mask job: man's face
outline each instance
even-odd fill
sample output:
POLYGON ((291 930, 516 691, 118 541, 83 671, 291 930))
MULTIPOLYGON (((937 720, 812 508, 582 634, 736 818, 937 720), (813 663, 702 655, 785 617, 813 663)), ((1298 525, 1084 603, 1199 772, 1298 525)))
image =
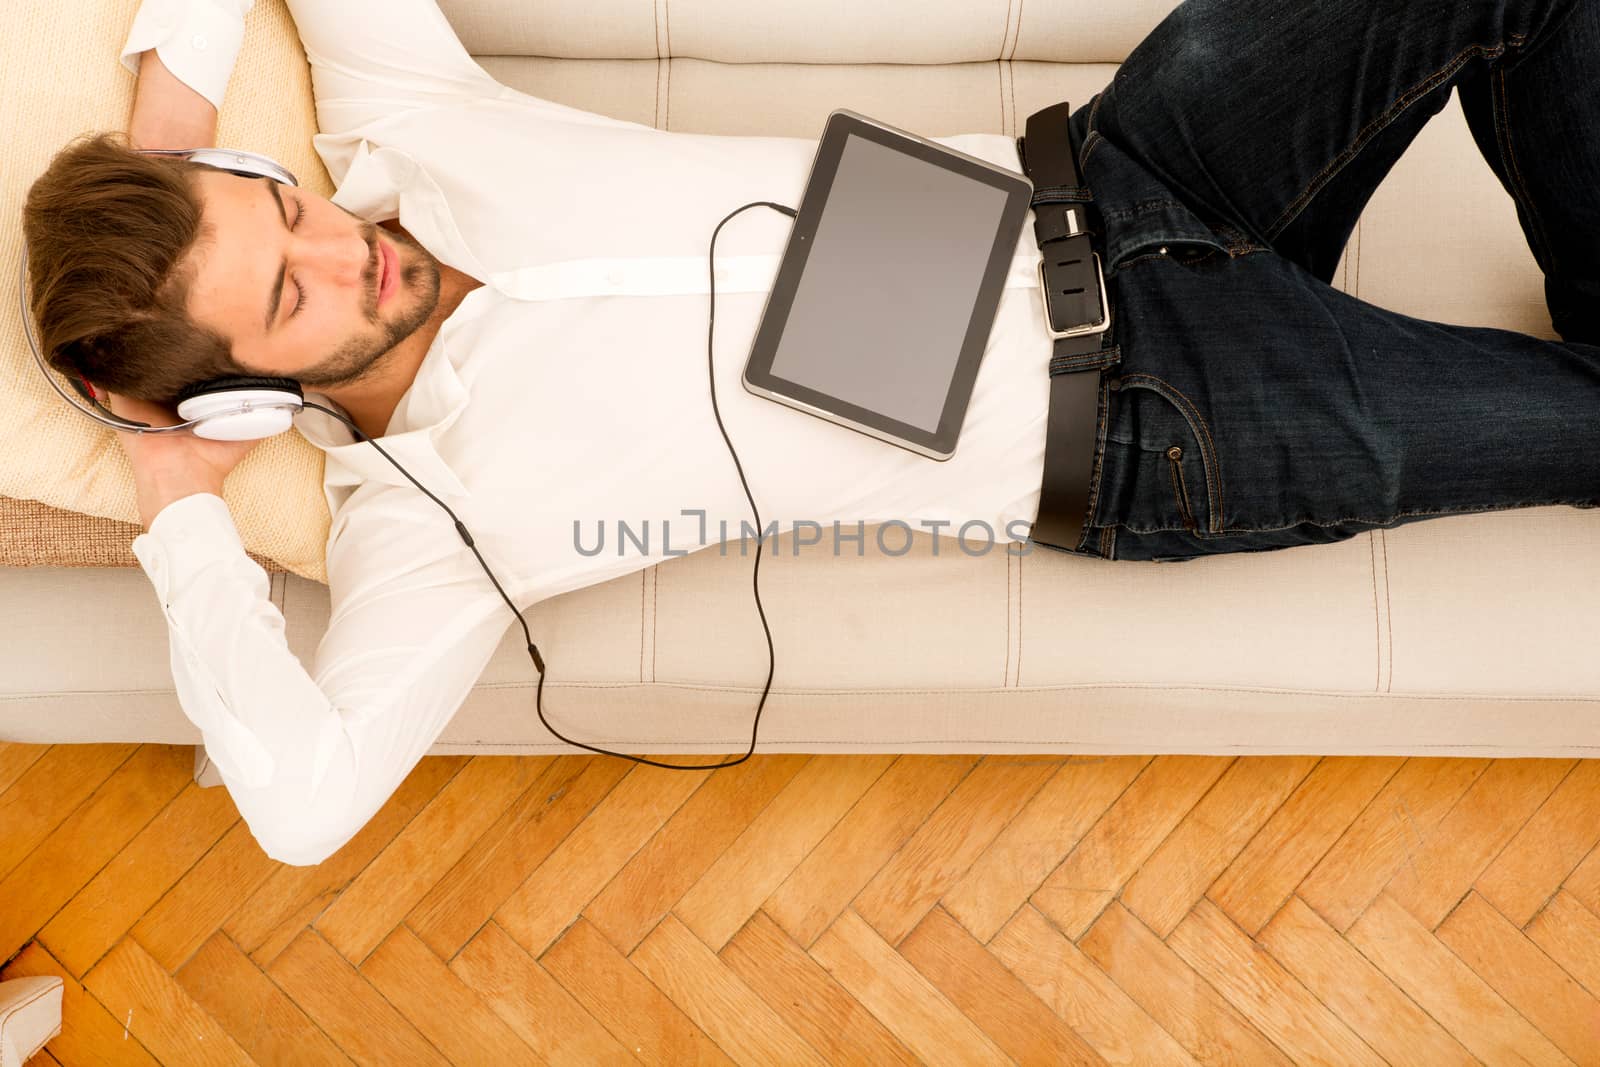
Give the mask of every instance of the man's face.
POLYGON ((437 260, 407 236, 375 226, 310 191, 216 171, 200 171, 195 177, 205 220, 215 230, 212 241, 198 243, 189 256, 199 265, 186 304, 192 318, 231 339, 234 360, 257 374, 290 378, 312 388, 354 383, 381 366, 382 357, 426 322, 437 305, 440 275, 437 260))

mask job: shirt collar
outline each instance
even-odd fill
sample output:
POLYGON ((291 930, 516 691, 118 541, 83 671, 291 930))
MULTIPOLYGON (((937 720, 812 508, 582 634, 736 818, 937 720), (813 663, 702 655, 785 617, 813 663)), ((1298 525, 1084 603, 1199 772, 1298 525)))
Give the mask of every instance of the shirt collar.
MULTIPOLYGON (((372 149, 362 140, 332 202, 371 222, 398 216, 402 226, 437 259, 482 281, 488 275, 460 233, 440 188, 410 156, 393 148, 372 149)), ((471 292, 443 324, 419 367, 415 378, 402 397, 378 445, 432 493, 467 496, 465 485, 437 450, 435 439, 458 420, 470 397, 455 362, 461 355, 450 342, 462 312, 487 286, 471 292)), ((325 486, 327 490, 350 488, 368 480, 397 485, 411 485, 411 480, 345 424, 314 410, 297 415, 295 425, 308 440, 326 453, 325 486)), ((308 390, 307 396, 348 416, 348 412, 325 395, 308 390)))

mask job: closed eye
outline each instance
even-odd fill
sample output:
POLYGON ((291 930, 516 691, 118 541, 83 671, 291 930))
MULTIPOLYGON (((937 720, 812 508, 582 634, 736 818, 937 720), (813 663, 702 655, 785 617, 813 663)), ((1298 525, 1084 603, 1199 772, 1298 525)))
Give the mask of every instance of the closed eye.
MULTIPOLYGON (((303 296, 304 292, 298 278, 291 275, 295 287, 296 297, 295 304, 288 317, 292 319, 301 309, 304 302, 303 296)), ((291 231, 298 226, 303 216, 304 210, 304 202, 295 197, 296 213, 290 227, 291 231)))

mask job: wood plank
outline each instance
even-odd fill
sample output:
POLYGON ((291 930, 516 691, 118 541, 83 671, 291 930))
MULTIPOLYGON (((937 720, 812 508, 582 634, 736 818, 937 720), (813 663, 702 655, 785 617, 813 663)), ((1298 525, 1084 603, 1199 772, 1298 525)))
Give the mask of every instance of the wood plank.
MULTIPOLYGON (((24 744, 20 741, 0 741, 0 812, 8 808, 5 794, 15 782, 50 751, 52 745, 34 745, 24 744)), ((128 745, 128 752, 133 752, 133 745, 128 745)), ((5 872, 5 867, 0 867, 0 876, 5 872)))
POLYGON ((827 1065, 823 1058, 682 923, 668 914, 638 945, 628 959, 737 1062, 827 1065))
POLYGON ((162 1062, 202 1065, 211 1064, 252 1064, 251 1058, 214 1019, 189 996, 187 992, 131 939, 123 939, 85 976, 83 986, 101 1002, 115 1019, 123 1019, 125 1027, 162 1062))
POLYGON ((1194 806, 1129 881, 1121 895, 1122 904, 1159 936, 1167 936, 1227 867, 1237 858, 1247 843, 1318 763, 1315 756, 1239 758, 1230 765, 1213 788, 1194 806))
POLYGON ((127 843, 45 926, 38 936, 50 953, 76 974, 84 975, 240 818, 226 789, 204 789, 191 780, 182 791, 127 843))
POLYGON ((1477 1064, 1477 1060, 1303 901, 1293 896, 1259 935, 1259 943, 1371 1047, 1392 1064, 1423 1063, 1432 1065, 1477 1064))
POLYGON ((1474 887, 1495 909, 1519 927, 1527 924, 1600 839, 1600 760, 1582 760, 1576 766, 1474 883, 1474 887))
POLYGON ((840 755, 810 761, 675 905, 674 913, 714 951, 720 950, 770 895, 895 761, 895 755, 840 755))
POLYGON ((894 1064, 916 1067, 921 1061, 779 927, 774 918, 759 910, 721 951, 719 958, 830 1063, 871 1067, 894 1064))
POLYGON ((1405 761, 1400 758, 1330 757, 1323 759, 1207 891, 1207 896, 1247 933, 1254 936, 1292 894, 1301 881, 1405 761))
POLYGON ((1384 1061, 1269 954, 1257 951, 1252 939, 1209 900, 1202 900, 1166 941, 1173 951, 1228 999, 1252 1023, 1298 1064, 1323 1064, 1335 1067, 1358 1064, 1383 1067, 1384 1061))
POLYGON ((431 756, 422 758, 371 820, 333 856, 315 867, 281 866, 228 918, 222 929, 260 966, 265 968, 334 900, 339 893, 467 763, 467 756, 431 756))
MULTIPOLYGON (((0 811, 4 810, 4 793, 36 762, 52 747, 48 745, 27 744, 16 742, 0 742, 0 811)), ((130 753, 133 746, 127 745, 127 749, 130 753)), ((4 873, 4 869, 0 869, 0 874, 4 873)))
POLYGON ((1221 1067, 1242 1064, 1288 1067, 1290 1061, 1176 954, 1118 902, 1113 902, 1079 941, 1079 948, 1200 1063, 1221 1067))
POLYGON ((1600 1066, 1600 1003, 1476 892, 1470 893, 1439 926, 1437 938, 1580 1067, 1600 1066))
POLYGON ((456 1063, 515 1064, 544 1062, 508 1025, 405 926, 397 927, 367 958, 359 972, 450 1061, 456 1063))
POLYGON ((217 933, 210 937, 174 976, 189 996, 223 1028, 253 1060, 268 1064, 278 1063, 347 1065, 351 1062, 311 1019, 224 935, 217 933))
POLYGON ((623 778, 576 827, 493 912, 495 921, 537 959, 607 883, 694 792, 708 782, 705 776, 643 765, 632 765, 623 778))
POLYGON ((0 882, 0 959, 7 959, 28 942, 52 915, 74 895, 192 780, 192 749, 184 746, 141 745, 61 825, 0 882))
POLYGON ((981 759, 976 755, 902 755, 890 766, 763 903, 762 910, 802 947, 809 947, 846 907, 981 759))
POLYGON ((639 1062, 607 1029, 494 922, 488 922, 450 963, 450 969, 480 996, 519 1037, 553 1067, 585 1067, 597 1063, 639 1062))
POLYGON ((174 972, 218 930, 228 917, 281 865, 267 857, 241 819, 133 926, 132 934, 163 968, 174 972))
POLYGON ((1600 920, 1569 893, 1561 890, 1526 928, 1526 934, 1568 973, 1595 996, 1600 996, 1600 920))
POLYGON ((625 954, 631 953, 671 908, 813 757, 803 754, 755 755, 750 761, 710 776, 583 910, 584 916, 625 954))
POLYGON ((1563 887, 1564 891, 1571 895, 1593 914, 1600 915, 1600 845, 1596 845, 1565 881, 1563 887))
POLYGON ((1378 896, 1347 932, 1347 939, 1460 1042, 1484 1063, 1570 1064, 1570 1060, 1385 891, 1378 896))
POLYGON ((554 759, 533 786, 516 799, 490 829, 474 843, 463 858, 429 890, 407 916, 407 924, 440 959, 450 959, 480 929, 498 907, 591 812, 594 807, 631 770, 628 761, 565 754, 554 759))
POLYGON ((1194 1065, 1197 1061, 1079 948, 1061 934, 1032 906, 1023 906, 988 944, 989 951, 1089 1044, 1106 1063, 1130 1065, 1194 1065))
POLYGON ((1466 893, 1476 878, 1535 812, 1573 766, 1575 760, 1499 759, 1476 781, 1423 844, 1411 862, 1399 870, 1385 891, 1429 929, 1433 929, 1466 893))
POLYGON ((448 1063, 438 1050, 337 951, 312 929, 306 929, 283 950, 266 970, 270 977, 348 1056, 361 1063, 420 1065, 448 1063))
POLYGON ((129 744, 84 745, 68 744, 52 746, 9 746, 11 768, 7 773, 17 775, 0 797, 0 878, 10 873, 25 857, 54 831, 133 754, 137 746, 129 744))
POLYGON ((627 959, 618 953, 595 927, 580 916, 542 957, 542 966, 584 1007, 644 1063, 673 1067, 690 1064, 732 1064, 726 1054, 627 959))
POLYGON ((852 903, 852 909, 892 945, 897 945, 931 909, 943 893, 955 885, 1023 807, 1058 772, 1064 761, 1061 757, 986 756, 864 888, 852 903))
POLYGON ((931 1065, 1013 1064, 1012 1060, 852 909, 845 911, 813 945, 810 953, 839 983, 923 1061, 931 1065))
POLYGON ((934 907, 900 944, 900 953, 1007 1054, 1020 1063, 1102 1065, 1106 1063, 1089 1044, 942 908, 934 907))
POLYGON ((1032 896, 1032 904, 1073 939, 1079 937, 1175 826, 1224 773, 1231 761, 1227 758, 1165 755, 1156 757, 1079 842, 1032 896))
POLYGON ((46 1045, 61 1060, 68 1064, 115 1064, 130 1067, 157 1067, 158 1063, 136 1036, 124 1030, 124 1020, 114 1019, 106 1008, 36 942, 31 942, 0 971, 0 979, 6 979, 53 975, 63 978, 62 1031, 46 1045))
POLYGON ((405 916, 444 873, 452 867, 513 799, 530 787, 552 757, 479 757, 473 758, 315 920, 315 929, 349 961, 359 964, 405 916))
MULTIPOLYGON (((1482 759, 1410 758, 1402 766, 1307 875, 1297 891, 1301 898, 1338 931, 1346 932, 1399 869, 1413 858, 1427 837, 1492 761, 1482 759)), ((1253 898, 1254 889, 1240 885, 1238 896, 1243 905, 1253 898)), ((1225 910, 1242 911, 1231 899, 1222 901, 1225 910)))
POLYGON ((987 943, 1024 904, 1112 803, 1122 794, 1152 758, 1147 756, 1113 756, 1109 757, 1070 757, 1007 825, 955 885, 942 895, 941 905, 981 942, 987 943))

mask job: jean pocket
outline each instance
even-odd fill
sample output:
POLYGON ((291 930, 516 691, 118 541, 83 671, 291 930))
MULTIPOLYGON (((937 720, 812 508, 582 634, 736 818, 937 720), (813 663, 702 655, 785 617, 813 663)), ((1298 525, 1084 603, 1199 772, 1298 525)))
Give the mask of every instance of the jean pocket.
POLYGON ((1152 238, 1147 241, 1134 244, 1122 253, 1116 264, 1118 271, 1137 264, 1164 261, 1187 268, 1202 269, 1210 263, 1225 262, 1232 257, 1228 246, 1220 241, 1206 241, 1190 239, 1152 238))
POLYGON ((1146 374, 1131 374, 1115 379, 1107 442, 1120 450, 1121 461, 1109 467, 1102 491, 1104 503, 1097 511, 1097 523, 1119 525, 1135 533, 1176 532, 1203 538, 1220 530, 1222 479, 1211 427, 1204 416, 1183 392, 1161 378, 1146 374))

